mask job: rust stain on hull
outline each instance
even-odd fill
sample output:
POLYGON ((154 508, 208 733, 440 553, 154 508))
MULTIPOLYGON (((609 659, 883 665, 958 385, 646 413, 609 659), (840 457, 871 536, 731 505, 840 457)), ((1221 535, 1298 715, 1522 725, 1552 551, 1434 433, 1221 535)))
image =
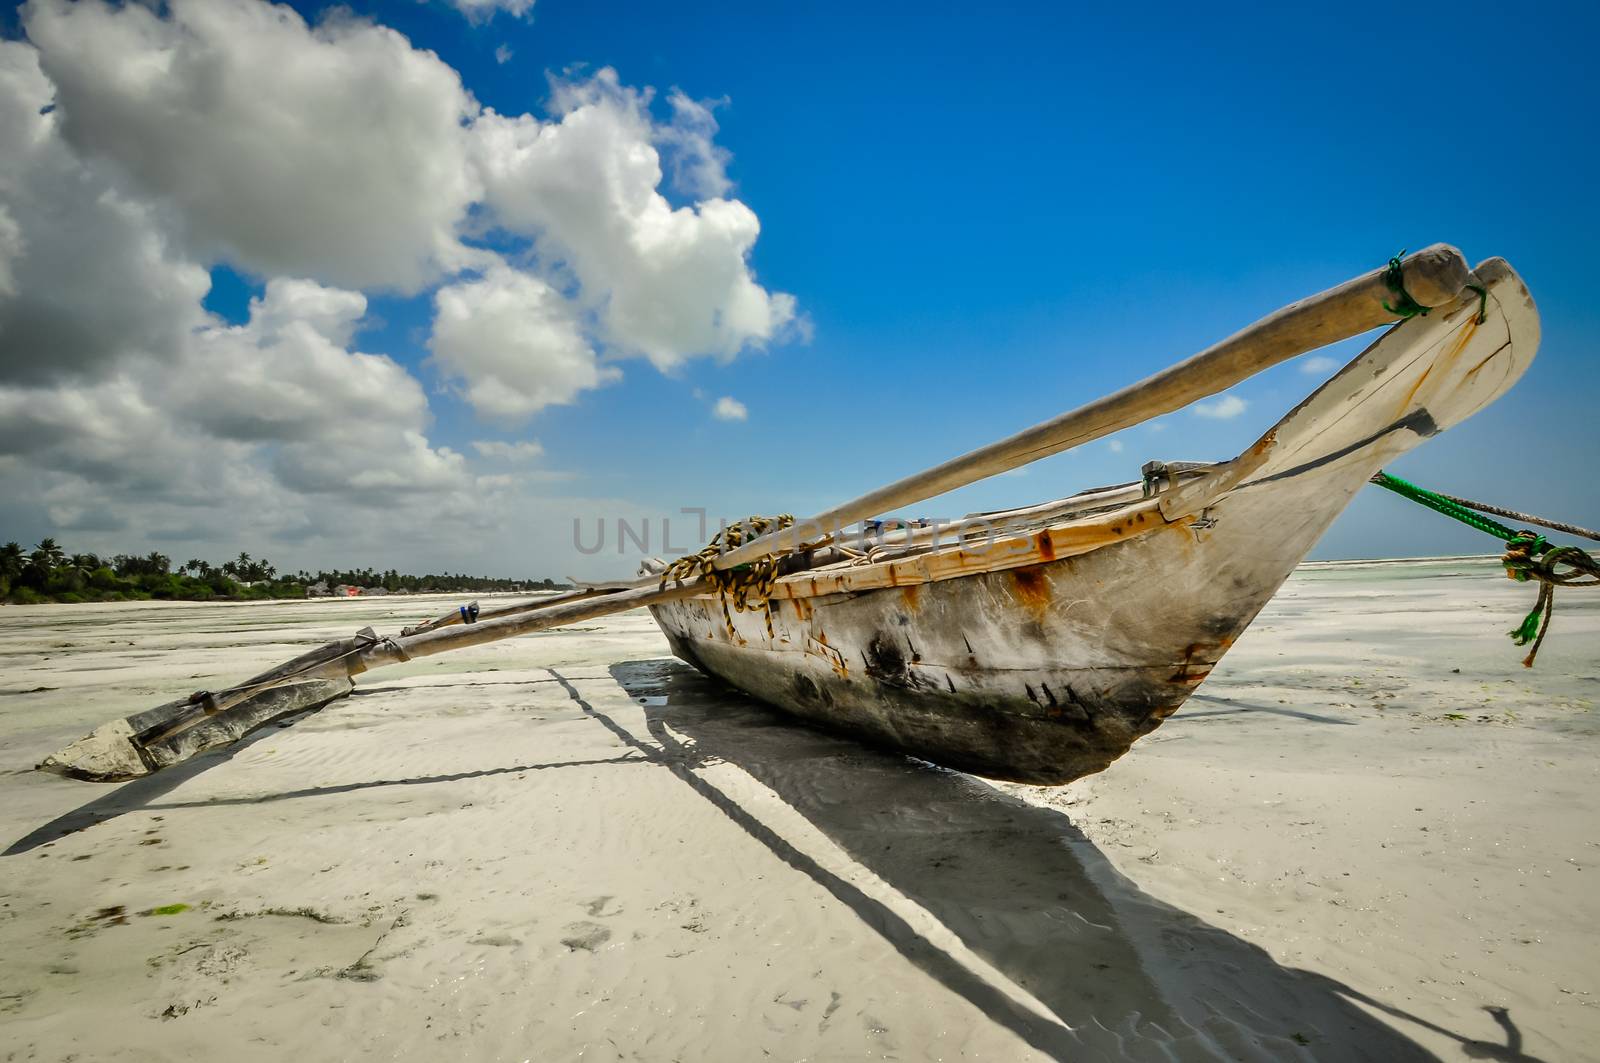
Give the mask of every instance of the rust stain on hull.
POLYGON ((1016 599, 1037 616, 1041 616, 1048 610, 1053 596, 1050 582, 1041 565, 1011 570, 1008 573, 1016 599))
POLYGON ((1200 642, 1192 643, 1185 648, 1184 656, 1173 675, 1169 677, 1168 682, 1186 684, 1197 684, 1209 675, 1214 665, 1235 642, 1231 636, 1211 642, 1200 642))

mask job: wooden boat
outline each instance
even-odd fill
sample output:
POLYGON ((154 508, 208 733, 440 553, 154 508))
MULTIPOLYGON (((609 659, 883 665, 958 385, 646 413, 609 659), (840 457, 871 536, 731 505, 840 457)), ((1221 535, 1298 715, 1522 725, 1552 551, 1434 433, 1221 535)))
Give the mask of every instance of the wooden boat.
POLYGON ((1539 323, 1532 299, 1508 263, 1491 258, 1471 271, 1455 248, 1437 245, 1285 308, 1151 378, 995 443, 870 492, 790 527, 647 571, 637 583, 590 586, 557 598, 483 609, 464 607, 386 638, 366 629, 222 691, 203 691, 107 724, 46 759, 41 768, 87 779, 116 780, 148 774, 238 738, 273 719, 322 705, 351 691, 353 678, 371 668, 648 606, 678 657, 783 710, 943 765, 995 777, 1056 785, 1102 769, 1182 705, 1354 495, 1383 464, 1494 401, 1524 373, 1538 345, 1539 323), (1151 464, 1144 480, 1015 510, 974 515, 954 528, 919 527, 855 538, 844 529, 1186 406, 1299 354, 1393 323, 1402 319, 1234 460, 1212 464, 1151 464), (726 587, 748 577, 763 584, 760 609, 727 612, 726 587))
POLYGON ((1181 706, 1358 491, 1382 465, 1495 400, 1526 370, 1539 341, 1539 320, 1526 290, 1504 260, 1490 260, 1475 271, 1479 292, 1396 325, 1231 462, 1158 474, 1158 480, 1093 491, 1023 510, 980 514, 937 538, 929 533, 780 577, 771 601, 771 636, 762 611, 734 612, 730 631, 717 596, 705 593, 650 608, 677 657, 787 712, 962 771, 1032 783, 1059 784, 1102 769, 1181 706))

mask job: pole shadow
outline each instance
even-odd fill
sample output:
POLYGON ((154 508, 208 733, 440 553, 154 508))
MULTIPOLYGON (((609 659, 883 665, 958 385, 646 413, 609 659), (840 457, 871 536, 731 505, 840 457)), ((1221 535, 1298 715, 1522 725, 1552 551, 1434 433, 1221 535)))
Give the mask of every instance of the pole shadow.
POLYGON ((787 862, 812 875, 912 961, 1049 1056, 1072 1059, 1431 1060, 1437 1057, 1355 1002, 1457 1041, 1470 1057, 1539 1063, 1521 1052, 1522 1037, 1502 1008, 1489 1011, 1508 1037, 1506 1046, 1467 1038, 1318 974, 1282 966, 1262 949, 1148 895, 1123 875, 1063 814, 1026 803, 965 775, 869 747, 799 723, 676 661, 656 660, 615 664, 611 675, 644 709, 649 730, 685 779, 721 808, 731 802, 692 771, 696 766, 725 760, 765 785, 866 869, 935 917, 971 950, 1052 1010, 1063 1023, 1047 1031, 990 992, 987 985, 915 935, 892 910, 774 841, 737 806, 722 809, 787 862))
POLYGON ((45 823, 12 843, 0 853, 0 858, 19 855, 59 838, 111 820, 129 812, 143 810, 184 783, 231 760, 235 755, 279 729, 289 727, 320 712, 326 704, 266 723, 232 743, 209 750, 189 760, 123 783, 73 782, 100 795, 88 802, 45 823))

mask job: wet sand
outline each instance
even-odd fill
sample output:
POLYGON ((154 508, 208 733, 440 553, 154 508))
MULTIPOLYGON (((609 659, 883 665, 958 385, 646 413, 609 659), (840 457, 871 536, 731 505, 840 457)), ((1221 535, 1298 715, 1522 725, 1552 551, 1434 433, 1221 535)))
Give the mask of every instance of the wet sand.
POLYGON ((369 623, 390 631, 450 603, 414 598, 224 605, 142 604, 0 608, 0 1005, 0 1060, 237 1058, 687 1059, 1600 1059, 1599 741, 1593 703, 1600 686, 1600 595, 1566 592, 1536 670, 1505 637, 1532 599, 1484 561, 1309 567, 1298 573, 1183 710, 1104 774, 1058 790, 988 783, 794 725, 673 661, 649 617, 635 613, 365 675, 354 697, 158 776, 114 787, 68 781, 29 770, 40 757, 106 720, 252 672, 369 623))

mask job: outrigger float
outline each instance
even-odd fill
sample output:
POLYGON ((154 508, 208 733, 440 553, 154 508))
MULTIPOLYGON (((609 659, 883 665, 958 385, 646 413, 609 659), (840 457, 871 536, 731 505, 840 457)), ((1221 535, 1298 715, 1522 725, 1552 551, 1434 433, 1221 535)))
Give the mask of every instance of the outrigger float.
POLYGON ((1524 373, 1539 346, 1539 318, 1527 289, 1506 261, 1494 257, 1471 269, 1454 247, 1436 245, 1287 307, 1177 365, 1097 401, 802 521, 751 519, 699 554, 672 563, 647 562, 641 580, 489 609, 464 608, 386 638, 366 629, 223 691, 197 693, 107 725, 48 758, 40 767, 85 779, 118 780, 145 775, 236 739, 271 720, 323 705, 350 692, 355 676, 377 667, 648 606, 677 657, 787 712, 951 768, 1030 783, 1062 784, 1103 769, 1184 703, 1353 497, 1384 464, 1495 401, 1524 373), (979 514, 947 529, 903 524, 886 532, 872 519, 1184 407, 1290 358, 1387 326, 1377 340, 1230 462, 1147 464, 1144 480, 1019 509, 979 514))

